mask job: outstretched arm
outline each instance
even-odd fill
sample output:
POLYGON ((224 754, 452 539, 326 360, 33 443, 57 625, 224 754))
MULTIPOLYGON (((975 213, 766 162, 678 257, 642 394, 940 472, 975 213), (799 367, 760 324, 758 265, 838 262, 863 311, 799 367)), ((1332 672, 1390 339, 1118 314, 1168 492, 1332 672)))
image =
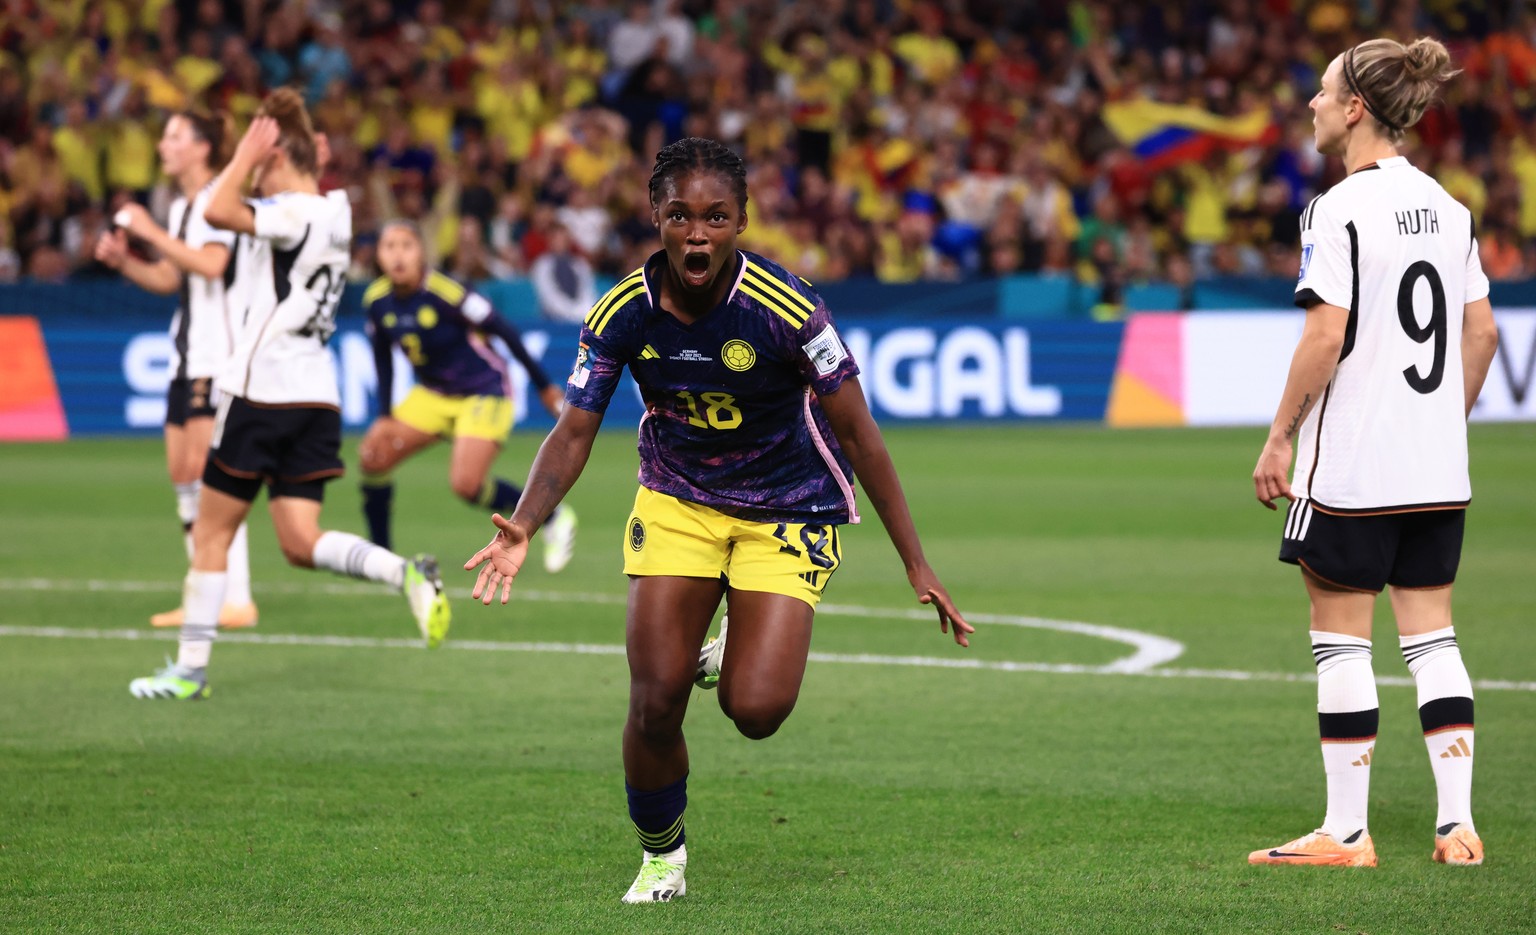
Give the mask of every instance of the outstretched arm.
POLYGON ((164 295, 174 294, 182 285, 182 273, 168 260, 145 261, 137 258, 128 249, 127 235, 122 229, 105 231, 99 236, 95 251, 96 259, 110 268, 118 270, 126 277, 137 285, 151 292, 164 295))
MULTIPOLYGON (((113 220, 130 235, 144 240, 156 249, 162 257, 180 271, 213 279, 223 275, 229 259, 229 247, 220 243, 208 243, 195 248, 160 226, 143 206, 130 202, 119 210, 113 220)), ((125 268, 125 274, 132 276, 125 268)))
POLYGON ((1348 319, 1348 310, 1325 303, 1314 305, 1307 311, 1303 333, 1294 352, 1285 388, 1267 440, 1253 474, 1256 498, 1271 510, 1276 509, 1275 500, 1280 497, 1294 500, 1287 478, 1291 466, 1295 439, 1304 420, 1321 398, 1335 371, 1344 342, 1348 319))
POLYGON ((967 635, 975 629, 965 621, 926 559, 898 477, 882 436, 870 412, 857 377, 847 377, 835 392, 820 397, 820 403, 838 440, 904 564, 910 582, 921 603, 935 605, 942 632, 948 632, 952 623, 954 640, 962 646, 969 646, 967 635))
POLYGON ((587 462, 602 416, 573 406, 566 406, 555 427, 540 447, 514 514, 510 519, 494 514, 492 519, 498 530, 491 542, 464 564, 465 570, 472 570, 484 563, 471 595, 489 605, 499 582, 501 586, 501 603, 508 603, 512 582, 526 557, 529 540, 573 486, 587 462))

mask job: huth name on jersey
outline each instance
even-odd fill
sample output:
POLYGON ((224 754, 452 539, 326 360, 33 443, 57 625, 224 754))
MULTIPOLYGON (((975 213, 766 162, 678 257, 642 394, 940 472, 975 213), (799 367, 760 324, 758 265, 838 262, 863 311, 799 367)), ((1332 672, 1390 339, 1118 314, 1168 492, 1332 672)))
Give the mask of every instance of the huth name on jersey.
POLYGON ((1438 215, 1434 209, 1423 208, 1406 211, 1394 212, 1399 235, 1438 234, 1440 230, 1438 215))

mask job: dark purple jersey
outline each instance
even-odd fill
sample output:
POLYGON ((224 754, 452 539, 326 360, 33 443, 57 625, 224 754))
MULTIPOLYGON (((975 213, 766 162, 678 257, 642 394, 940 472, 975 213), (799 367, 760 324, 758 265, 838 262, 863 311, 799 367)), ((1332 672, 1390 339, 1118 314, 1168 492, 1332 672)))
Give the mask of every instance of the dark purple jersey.
POLYGON ((395 292, 388 278, 380 278, 369 286, 363 297, 367 331, 372 341, 379 380, 380 413, 390 412, 393 371, 391 345, 398 345, 412 364, 417 383, 446 396, 505 396, 509 394, 507 362, 489 345, 489 336, 500 337, 540 389, 550 384, 545 372, 528 354, 515 327, 497 314, 487 299, 436 270, 429 271, 420 289, 404 295, 395 292))
POLYGON ((857 521, 851 468, 831 431, 818 400, 860 371, 836 332, 824 303, 808 284, 762 256, 738 251, 735 266, 721 271, 735 282, 724 302, 689 326, 660 308, 656 298, 665 254, 657 253, 598 302, 585 320, 575 365, 566 387, 567 403, 598 414, 604 412, 626 364, 641 390, 646 410, 639 427, 640 482, 644 487, 751 521, 837 524, 857 521))

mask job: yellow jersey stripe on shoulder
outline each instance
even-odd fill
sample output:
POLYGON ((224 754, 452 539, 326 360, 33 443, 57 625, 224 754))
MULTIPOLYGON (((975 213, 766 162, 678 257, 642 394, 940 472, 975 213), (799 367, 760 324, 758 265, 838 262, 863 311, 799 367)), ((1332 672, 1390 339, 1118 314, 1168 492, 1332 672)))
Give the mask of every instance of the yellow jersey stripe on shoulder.
POLYGON ((392 288, 392 284, 388 277, 381 276, 372 282, 365 291, 363 298, 363 304, 365 308, 388 294, 392 288))
POLYGON ((614 301, 599 315, 594 315, 594 321, 589 326, 595 335, 600 336, 607 325, 622 307, 636 297, 645 293, 646 286, 643 280, 637 280, 627 291, 615 297, 614 301))
POLYGON ((617 297, 631 289, 636 282, 643 282, 643 268, 628 275, 613 287, 596 303, 588 314, 584 322, 589 328, 594 327, 595 322, 609 310, 612 303, 617 297))
POLYGON ((803 327, 807 320, 808 316, 798 316, 786 309, 782 302, 760 290, 748 280, 744 279, 740 287, 743 292, 788 322, 796 329, 803 327))
POLYGON ((465 288, 442 273, 433 271, 428 278, 427 289, 451 304, 457 305, 464 299, 466 292, 465 288))
POLYGON ((815 305, 786 284, 775 279, 770 273, 754 263, 748 262, 746 276, 757 280, 759 284, 774 292, 782 295, 791 308, 798 306, 808 315, 815 311, 815 305))

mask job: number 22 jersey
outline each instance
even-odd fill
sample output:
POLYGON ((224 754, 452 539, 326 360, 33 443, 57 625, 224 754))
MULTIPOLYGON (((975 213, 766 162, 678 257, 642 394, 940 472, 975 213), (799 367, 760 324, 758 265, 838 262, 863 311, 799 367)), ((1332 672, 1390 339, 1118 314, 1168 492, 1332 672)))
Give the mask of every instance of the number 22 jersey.
POLYGON ((335 328, 336 309, 350 261, 351 207, 344 191, 333 191, 326 195, 288 192, 251 202, 255 231, 241 260, 239 300, 245 307, 235 311, 240 336, 218 384, 222 391, 257 403, 338 407, 339 397, 334 359, 326 345, 335 328))
POLYGON ((1465 305, 1489 296, 1469 212, 1432 179, 1398 156, 1364 166, 1314 200, 1302 216, 1302 261, 1294 299, 1304 309, 1323 303, 1347 310, 1346 335, 1336 373, 1300 428, 1292 490, 1327 513, 1368 513, 1463 507, 1470 500, 1461 340, 1465 305))
POLYGON ((824 303, 806 283, 763 257, 738 250, 735 264, 720 271, 735 283, 724 302, 689 325, 659 307, 658 292, 666 254, 658 252, 599 301, 586 318, 565 396, 569 404, 598 414, 604 412, 626 365, 639 385, 645 409, 639 428, 640 485, 747 521, 839 524, 858 521, 850 466, 831 431, 818 400, 860 371, 839 337, 824 303))

